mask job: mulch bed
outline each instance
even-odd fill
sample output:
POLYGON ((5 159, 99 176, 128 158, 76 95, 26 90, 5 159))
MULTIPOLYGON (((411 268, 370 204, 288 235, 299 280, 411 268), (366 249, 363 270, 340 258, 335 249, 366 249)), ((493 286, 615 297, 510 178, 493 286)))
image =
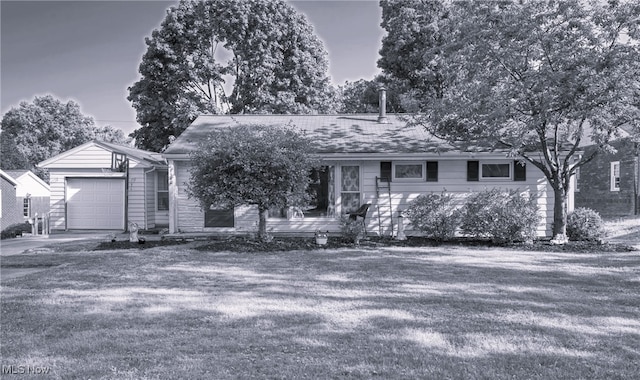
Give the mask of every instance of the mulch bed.
MULTIPOLYGON (((389 247, 424 247, 451 246, 482 247, 499 247, 530 251, 557 252, 625 252, 635 251, 633 247, 620 244, 599 244, 595 242, 570 242, 565 245, 553 245, 546 241, 538 241, 531 243, 517 243, 501 245, 495 244, 488 241, 465 239, 459 239, 448 242, 437 242, 429 239, 418 237, 411 237, 401 242, 390 238, 372 238, 361 241, 358 247, 366 249, 389 247)), ((314 238, 292 237, 278 237, 268 242, 241 236, 213 238, 209 240, 199 242, 195 245, 195 250, 219 252, 223 251, 238 252, 276 252, 302 250, 306 251, 322 249, 354 248, 354 243, 339 237, 331 237, 325 246, 317 246, 314 238)), ((132 243, 128 241, 102 242, 93 248, 94 251, 128 249, 146 249, 157 247, 181 245, 193 242, 183 239, 178 240, 170 239, 159 240, 147 241, 143 243, 132 243)))

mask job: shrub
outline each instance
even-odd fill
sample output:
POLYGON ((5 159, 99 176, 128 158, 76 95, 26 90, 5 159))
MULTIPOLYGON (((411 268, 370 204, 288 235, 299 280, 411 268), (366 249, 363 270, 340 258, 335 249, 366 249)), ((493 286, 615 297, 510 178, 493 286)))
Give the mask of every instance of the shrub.
POLYGON ((605 234, 604 224, 599 214, 594 210, 587 208, 577 208, 567 216, 567 235, 570 240, 579 241, 601 241, 605 234))
POLYGON ((432 194, 422 194, 409 204, 408 208, 402 213, 409 218, 414 228, 422 232, 428 237, 438 241, 450 240, 454 235, 461 222, 461 211, 455 206, 453 197, 449 194, 444 193, 440 194, 432 194))
MULTIPOLYGON (((1 239, 14 238, 17 236, 21 236, 24 233, 32 233, 32 225, 27 222, 16 224, 11 225, 4 229, 1 233, 1 239)), ((39 230, 41 231, 41 227, 39 230)))
POLYGON ((509 243, 519 241, 526 241, 534 239, 536 235, 536 227, 540 219, 535 197, 524 198, 518 191, 513 190, 504 192, 498 189, 493 189, 473 194, 468 198, 463 208, 463 221, 461 227, 462 233, 478 238, 489 238, 495 243, 509 243))
POLYGON ((364 227, 362 221, 358 220, 353 220, 347 215, 342 215, 340 221, 340 226, 342 237, 358 245, 361 238, 364 237, 364 227))

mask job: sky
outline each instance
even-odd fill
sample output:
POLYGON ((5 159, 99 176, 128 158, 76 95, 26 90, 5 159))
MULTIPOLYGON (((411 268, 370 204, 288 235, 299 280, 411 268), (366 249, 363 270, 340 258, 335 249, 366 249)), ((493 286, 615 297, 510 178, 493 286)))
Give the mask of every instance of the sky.
MULTIPOLYGON (((138 68, 146 48, 144 39, 160 26, 168 8, 178 1, 11 1, 1 0, 0 5, 0 103, 2 115, 22 101, 31 102, 35 96, 50 94, 64 101, 72 100, 80 104, 83 114, 93 117, 98 126, 108 125, 121 129, 127 134, 139 127, 135 120, 135 111, 127 99, 129 86, 139 79, 138 68)), ((379 72, 376 64, 383 34, 381 26, 381 10, 377 1, 345 1, 308 0, 289 2, 300 12, 305 14, 329 54, 329 74, 334 84, 343 84, 346 80, 371 79, 379 72)))

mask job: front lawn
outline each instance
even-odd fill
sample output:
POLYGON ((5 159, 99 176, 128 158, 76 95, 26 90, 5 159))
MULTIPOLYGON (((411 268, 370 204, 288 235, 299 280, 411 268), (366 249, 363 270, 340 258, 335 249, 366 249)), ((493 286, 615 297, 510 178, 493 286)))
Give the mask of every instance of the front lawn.
POLYGON ((319 378, 548 379, 635 379, 640 371, 640 256, 638 252, 595 253, 541 252, 485 247, 388 247, 257 253, 215 252, 193 249, 202 242, 184 245, 107 251, 57 252, 3 257, 2 266, 50 266, 42 271, 2 282, 1 339, 2 368, 51 368, 46 378, 119 379, 319 378))

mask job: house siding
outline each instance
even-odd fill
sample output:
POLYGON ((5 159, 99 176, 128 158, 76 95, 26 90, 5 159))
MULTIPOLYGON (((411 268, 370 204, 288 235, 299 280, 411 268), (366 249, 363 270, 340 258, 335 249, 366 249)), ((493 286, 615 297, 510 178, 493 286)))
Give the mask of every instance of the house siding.
MULTIPOLYGON (((640 153, 638 145, 633 143, 630 139, 623 139, 612 144, 617 149, 617 153, 613 154, 600 153, 591 161, 580 168, 580 178, 577 185, 578 189, 575 193, 575 206, 589 208, 595 210, 603 217, 617 217, 635 215, 640 213, 639 179, 640 175, 640 153), (620 191, 611 191, 610 179, 611 171, 611 162, 620 161, 620 191)), ((585 151, 585 155, 589 154, 596 148, 588 147, 585 151)))
POLYGON ((0 229, 2 230, 14 224, 21 223, 24 221, 22 214, 22 204, 17 204, 16 191, 16 187, 3 177, 0 178, 1 200, 1 204, 2 210, 0 220, 0 229))
MULTIPOLYGON (((411 182, 397 180, 391 181, 391 195, 390 200, 386 188, 376 192, 376 177, 380 177, 380 161, 325 161, 323 165, 336 166, 336 198, 337 214, 343 213, 340 209, 339 168, 343 165, 360 165, 360 181, 361 203, 371 203, 367 216, 367 231, 371 234, 391 235, 397 231, 398 215, 410 205, 408 204, 422 194, 445 191, 455 196, 461 206, 470 193, 495 188, 506 190, 517 190, 524 194, 536 195, 541 219, 537 232, 539 236, 550 236, 553 217, 553 193, 542 173, 531 165, 527 167, 527 181, 499 180, 490 180, 468 183, 466 173, 467 167, 465 159, 451 160, 439 160, 432 157, 413 161, 418 162, 439 161, 438 182, 417 181, 411 182)), ((189 179, 189 161, 172 161, 176 178, 175 197, 172 201, 172 212, 174 216, 175 225, 171 228, 171 232, 205 232, 210 231, 227 232, 253 232, 257 230, 258 213, 256 207, 238 207, 235 211, 235 228, 204 228, 204 213, 197 201, 188 197, 186 189, 189 179)), ((309 233, 318 230, 333 232, 339 232, 339 223, 334 218, 308 218, 293 220, 281 218, 269 218, 267 227, 270 232, 287 233, 309 233)), ((418 235, 418 231, 413 231, 409 220, 404 220, 405 232, 409 235, 418 235)), ((513 162, 504 158, 495 162, 513 162)))
POLYGON ((145 214, 146 211, 145 206, 145 180, 143 168, 131 168, 129 171, 127 198, 128 196, 127 213, 127 218, 129 222, 135 223, 140 227, 147 228, 145 214))
POLYGON ((147 211, 146 228, 151 228, 155 227, 156 221, 156 216, 155 209, 156 211, 155 198, 155 186, 156 176, 155 171, 150 171, 145 174, 145 187, 144 192, 145 196, 145 200, 144 204, 147 211))

